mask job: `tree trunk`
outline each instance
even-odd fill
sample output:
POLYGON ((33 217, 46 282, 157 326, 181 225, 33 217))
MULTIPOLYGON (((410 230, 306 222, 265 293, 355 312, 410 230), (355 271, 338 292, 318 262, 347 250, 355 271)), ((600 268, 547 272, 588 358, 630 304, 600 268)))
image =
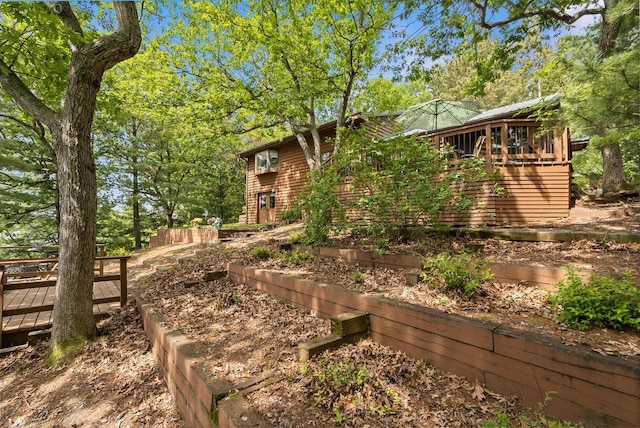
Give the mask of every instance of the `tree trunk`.
POLYGON ((81 61, 74 55, 72 59, 60 132, 55 141, 58 164, 58 186, 60 194, 60 231, 59 272, 55 295, 53 318, 52 341, 55 345, 83 340, 95 336, 95 326, 92 297, 93 287, 93 272, 96 238, 97 187, 95 170, 90 139, 92 119, 98 87, 95 83, 100 81, 102 73, 74 64, 81 61), (90 75, 94 79, 86 79, 90 75))
POLYGON ((167 228, 171 229, 174 225, 173 212, 170 207, 165 207, 164 212, 165 210, 165 216, 166 224, 167 228))
POLYGON ((138 167, 137 156, 134 156, 133 161, 132 182, 133 214, 133 232, 135 244, 135 249, 142 249, 141 240, 141 232, 140 209, 140 192, 139 188, 138 167))
MULTIPOLYGON (((619 142, 608 145, 601 148, 603 163, 603 193, 605 194, 619 191, 626 187, 626 179, 624 174, 622 154, 620 149, 619 142)), ((598 45, 598 49, 603 59, 612 55, 615 51, 615 46, 622 22, 620 17, 616 18, 613 22, 609 21, 605 13, 603 14, 598 45)), ((616 4, 617 0, 605 0, 604 3, 607 10, 611 10, 616 4)))
POLYGON ((603 175, 602 179, 603 187, 603 193, 605 194, 619 191, 626 186, 626 181, 623 170, 621 150, 619 144, 611 144, 602 147, 601 151, 603 160, 603 175))
MULTIPOLYGON (((0 83, 10 96, 29 114, 48 127, 53 137, 53 149, 57 165, 60 222, 59 231, 60 244, 59 259, 59 271, 55 295, 53 318, 53 327, 50 345, 52 349, 60 348, 64 353, 64 345, 83 341, 95 335, 92 299, 96 233, 97 187, 91 140, 91 129, 97 94, 104 71, 137 53, 141 43, 141 33, 135 2, 113 2, 119 28, 115 32, 93 39, 85 37, 79 22, 68 2, 51 2, 46 4, 73 36, 68 38, 71 54, 62 113, 47 106, 29 89, 12 68, 0 59, 0 83)), ((45 42, 56 43, 45 39, 45 42)))

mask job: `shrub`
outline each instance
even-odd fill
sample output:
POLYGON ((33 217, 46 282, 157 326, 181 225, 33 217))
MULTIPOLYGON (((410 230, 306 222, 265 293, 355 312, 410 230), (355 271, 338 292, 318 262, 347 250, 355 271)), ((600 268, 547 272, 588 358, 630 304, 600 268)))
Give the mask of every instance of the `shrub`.
POLYGON ((352 281, 356 284, 364 284, 364 283, 366 279, 366 274, 362 272, 356 271, 355 271, 351 273, 351 277, 352 281))
POLYGON ((492 278, 492 274, 486 266, 486 261, 472 259, 468 254, 461 254, 456 256, 452 256, 446 253, 441 253, 438 256, 426 259, 423 263, 421 275, 422 279, 427 282, 433 282, 433 275, 439 277, 444 283, 445 288, 465 295, 469 298, 473 297, 476 288, 483 282, 492 278))
POLYGON ((305 261, 313 259, 313 255, 312 255, 307 251, 302 252, 295 250, 290 251, 287 250, 278 252, 277 256, 283 263, 288 264, 296 265, 300 264, 305 261))
POLYGON ((291 208, 285 210, 281 213, 280 220, 288 224, 302 220, 302 208, 297 204, 291 208))
POLYGON ((614 279, 595 274, 592 274, 586 283, 573 270, 567 269, 567 279, 556 284, 558 289, 557 293, 549 297, 553 306, 560 309, 559 320, 571 327, 586 330, 594 326, 604 328, 621 329, 625 327, 632 327, 640 331, 640 291, 633 282, 631 275, 627 273, 622 279, 614 279))
POLYGON ((304 242, 304 234, 300 233, 293 233, 295 234, 290 234, 290 243, 293 244, 300 244, 304 242))
POLYGON ((388 251, 390 243, 388 239, 386 238, 379 238, 376 243, 376 247, 374 250, 375 253, 379 255, 384 255, 388 251))
POLYGON ((312 171, 310 175, 311 183, 301 197, 300 201, 305 214, 304 229, 304 243, 311 245, 323 245, 327 240, 331 231, 339 231, 342 227, 345 221, 345 217, 344 210, 339 201, 335 189, 339 182, 339 176, 332 172, 312 171))
POLYGON ((263 246, 258 246, 253 248, 250 253, 253 258, 259 260, 263 260, 267 259, 271 257, 271 253, 267 246, 265 245, 261 245, 263 246))

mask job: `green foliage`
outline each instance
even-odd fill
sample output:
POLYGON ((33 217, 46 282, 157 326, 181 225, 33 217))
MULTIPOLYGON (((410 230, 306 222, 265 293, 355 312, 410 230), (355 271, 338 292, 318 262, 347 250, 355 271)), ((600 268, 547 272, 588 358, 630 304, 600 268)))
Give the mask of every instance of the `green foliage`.
POLYGON ((272 256, 271 252, 267 246, 265 245, 261 245, 263 246, 258 246, 253 248, 250 253, 251 257, 257 260, 265 260, 271 257, 272 256))
POLYGON ((366 279, 366 274, 358 271, 353 271, 350 276, 352 281, 357 284, 364 284, 364 283, 366 279))
MULTIPOLYGON (((638 128, 638 115, 640 111, 640 50, 638 45, 637 8, 634 14, 623 17, 623 23, 630 19, 636 21, 635 28, 631 30, 625 25, 621 25, 615 50, 603 54, 596 32, 589 32, 584 36, 565 37, 559 40, 557 55, 537 73, 542 79, 559 82, 563 85, 562 112, 563 120, 570 125, 573 136, 590 136, 589 149, 577 153, 573 162, 578 177, 583 177, 593 185, 601 185, 606 190, 606 180, 600 181, 608 171, 621 169, 629 184, 634 185, 640 182, 640 132, 638 128), (597 165, 602 158, 599 151, 608 146, 620 146, 622 162, 616 158, 613 166, 606 157, 607 165, 597 165)), ((629 5, 628 1, 621 1, 619 5, 629 5)))
POLYGON ((623 161, 623 169, 629 185, 632 186, 636 186, 640 185, 640 128, 636 128, 635 131, 629 132, 621 138, 621 149, 623 161))
POLYGON ((282 212, 280 216, 280 220, 288 224, 296 222, 302 220, 302 208, 299 204, 295 204, 292 208, 287 209, 282 212))
POLYGON ((567 279, 557 284, 558 290, 556 294, 550 296, 553 306, 560 309, 559 320, 572 327, 584 330, 594 327, 619 329, 630 327, 640 331, 640 290, 634 283, 630 274, 626 274, 622 279, 615 279, 595 274, 592 274, 586 284, 575 271, 567 269, 567 279))
POLYGON ((313 256, 307 251, 301 252, 297 250, 293 250, 291 251, 279 251, 277 254, 277 258, 284 263, 288 265, 299 265, 306 261, 312 260, 313 256))
POLYGON ((446 253, 442 253, 437 256, 426 259, 423 263, 421 275, 423 281, 433 283, 434 275, 443 283, 445 288, 456 292, 471 298, 474 294, 477 287, 483 282, 492 278, 492 274, 489 268, 486 267, 486 261, 478 260, 474 259, 469 255, 465 253, 459 255, 453 256, 446 253))
POLYGON ((577 428, 581 426, 565 421, 556 420, 548 417, 542 414, 542 410, 546 407, 551 400, 551 396, 556 393, 553 391, 546 391, 544 402, 538 403, 539 410, 530 413, 524 413, 520 415, 517 421, 512 421, 506 413, 500 410, 494 415, 494 419, 482 422, 482 428, 520 428, 525 427, 538 428, 577 428))
POLYGON ((300 244, 304 242, 304 234, 302 233, 293 233, 295 234, 290 234, 290 243, 293 244, 300 244))
POLYGON ((341 229, 345 221, 345 213, 336 193, 336 187, 339 182, 339 177, 334 174, 330 171, 321 171, 315 170, 311 172, 311 183, 305 191, 300 197, 301 205, 305 214, 304 227, 304 243, 312 245, 319 245, 324 244, 327 240, 331 231, 335 232, 341 229))
POLYGON ((378 238, 376 244, 376 248, 375 246, 374 252, 379 255, 384 255, 388 251, 390 243, 388 238, 378 238))
POLYGON ((384 77, 375 77, 368 80, 363 84, 361 89, 355 94, 352 105, 352 111, 374 114, 378 114, 386 112, 396 112, 421 102, 427 101, 433 98, 432 94, 424 86, 424 82, 420 81, 408 82, 399 83, 384 77))
MULTIPOLYGON (((439 98, 447 100, 473 100, 481 110, 485 110, 514 103, 533 98, 537 91, 536 85, 541 84, 538 80, 534 79, 533 72, 542 65, 552 49, 541 45, 534 53, 527 53, 531 48, 530 44, 537 44, 539 38, 536 32, 528 35, 528 42, 516 56, 516 66, 501 73, 496 73, 489 81, 479 82, 482 77, 478 70, 476 59, 470 61, 469 55, 462 53, 449 59, 443 64, 436 64, 429 70, 428 75, 429 86, 433 89, 435 98, 439 98)), ((489 56, 498 46, 496 41, 482 40, 476 48, 479 56, 489 56)), ((556 92, 544 87, 546 94, 556 92)))
MULTIPOLYGON (((354 227, 366 226, 367 233, 376 239, 407 240, 412 227, 423 225, 434 226, 440 224, 443 215, 448 212, 464 217, 474 205, 474 200, 467 196, 466 191, 474 186, 473 182, 486 176, 483 159, 465 159, 452 166, 446 154, 427 142, 404 136, 374 140, 355 131, 344 136, 342 148, 335 155, 326 175, 332 178, 324 182, 316 182, 315 190, 333 203, 337 203, 335 194, 338 178, 341 182, 348 176, 347 192, 357 196, 353 202, 347 204, 346 209, 356 213, 365 213, 360 219, 349 219, 348 225, 354 227)), ((310 218, 308 223, 316 226, 315 218, 310 218)), ((384 245, 379 245, 380 251, 384 251, 384 245)))
POLYGON ((589 144, 586 149, 573 154, 572 164, 574 168, 574 176, 576 181, 581 187, 586 188, 596 189, 601 187, 601 183, 603 170, 602 165, 602 155, 599 148, 592 144, 589 144))

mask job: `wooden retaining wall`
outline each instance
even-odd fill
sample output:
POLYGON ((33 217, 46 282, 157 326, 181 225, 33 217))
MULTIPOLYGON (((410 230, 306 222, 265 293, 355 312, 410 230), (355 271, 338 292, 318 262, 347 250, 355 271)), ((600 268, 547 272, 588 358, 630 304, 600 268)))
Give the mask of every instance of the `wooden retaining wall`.
POLYGON ((192 228, 173 228, 171 229, 158 229, 155 236, 150 237, 149 247, 156 247, 166 245, 181 243, 213 243, 218 242, 218 230, 211 228, 200 228, 196 229, 192 228))
POLYGON ((544 400, 547 393, 553 392, 552 399, 544 409, 545 413, 560 419, 593 423, 599 426, 640 427, 640 363, 615 357, 607 357, 582 348, 566 346, 556 340, 493 323, 441 312, 437 310, 326 284, 233 264, 228 265, 229 278, 239 283, 244 283, 312 310, 325 318, 349 311, 360 310, 370 314, 371 337, 379 343, 404 352, 414 359, 426 359, 442 370, 449 371, 480 382, 496 392, 506 395, 517 395, 526 406, 535 407, 544 400))
MULTIPOLYGON (((392 254, 386 254, 380 255, 372 252, 355 249, 343 249, 323 247, 317 247, 295 246, 299 249, 307 251, 314 256, 337 259, 350 263, 356 263, 363 266, 380 267, 391 269, 421 269, 423 257, 419 256, 392 254)), ((566 273, 565 269, 543 266, 523 265, 507 263, 491 262, 486 264, 493 274, 495 280, 507 283, 517 283, 524 282, 528 285, 550 290, 555 289, 554 284, 565 279, 566 273)))
POLYGON ((164 327, 165 321, 161 314, 155 311, 152 305, 137 298, 137 308, 142 317, 144 328, 152 346, 152 352, 162 371, 169 389, 173 396, 185 425, 190 428, 203 428, 220 427, 224 428, 257 427, 267 427, 266 422, 252 409, 247 401, 239 395, 227 396, 228 392, 234 389, 233 385, 222 379, 210 379, 202 368, 202 361, 197 348, 182 332, 164 327))
MULTIPOLYGON (((419 256, 392 254, 379 255, 374 252, 355 249, 343 249, 324 247, 312 247, 296 245, 294 248, 308 252, 314 256, 337 259, 349 263, 356 263, 364 266, 379 267, 391 269, 411 269, 420 270, 423 257, 419 256)), ((566 279, 566 270, 562 268, 543 266, 496 262, 488 261, 487 266, 491 271, 495 280, 506 283, 522 283, 526 285, 538 287, 550 291, 556 290, 555 284, 566 279)), ((592 271, 577 271, 576 273, 584 278, 588 279, 592 271)), ((636 276, 631 278, 640 288, 640 276, 636 276)), ((610 273, 593 272, 605 276, 610 276, 610 273)))

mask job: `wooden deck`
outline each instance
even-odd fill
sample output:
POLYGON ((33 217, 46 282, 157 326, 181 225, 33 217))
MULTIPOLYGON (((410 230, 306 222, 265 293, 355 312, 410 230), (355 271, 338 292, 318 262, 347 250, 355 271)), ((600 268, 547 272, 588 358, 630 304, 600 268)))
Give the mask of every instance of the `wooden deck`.
MULTIPOLYGON (((29 332, 44 330, 52 326, 52 318, 55 296, 55 290, 57 275, 57 258, 45 258, 41 259, 18 259, 0 260, 0 348, 26 342, 29 332)), ((93 312, 97 318, 127 303, 127 264, 128 256, 120 256, 108 257, 100 256, 95 259, 96 264, 93 282, 93 312), (104 263, 110 261, 119 261, 119 270, 104 274, 104 263)))
MULTIPOLYGON (((17 313, 13 315, 5 315, 2 319, 2 333, 8 335, 20 332, 40 330, 50 328, 52 323, 52 309, 45 310, 33 313, 19 313, 37 307, 52 308, 55 294, 55 286, 47 287, 11 290, 5 291, 2 311, 6 314, 17 313)), ((120 285, 113 282, 94 283, 93 300, 104 299, 118 299, 118 301, 94 304, 94 315, 102 315, 120 307, 120 285)))

